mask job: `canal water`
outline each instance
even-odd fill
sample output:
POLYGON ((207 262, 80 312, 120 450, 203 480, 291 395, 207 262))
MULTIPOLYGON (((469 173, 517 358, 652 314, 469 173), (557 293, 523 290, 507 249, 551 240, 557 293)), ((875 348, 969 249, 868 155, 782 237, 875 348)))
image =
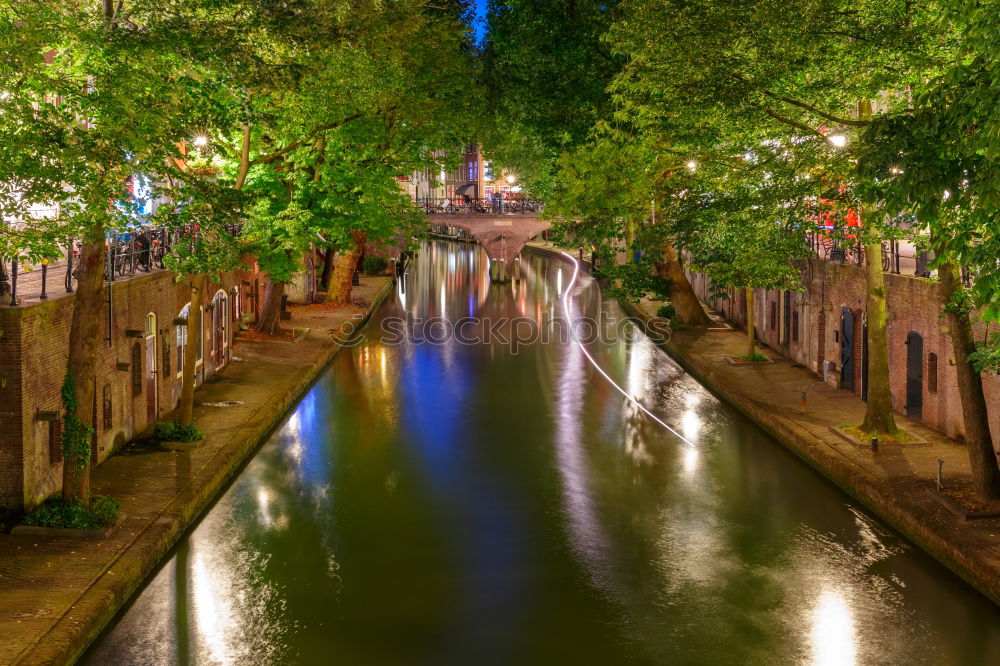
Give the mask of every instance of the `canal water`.
POLYGON ((355 346, 342 352, 247 467, 82 660, 88 664, 316 664, 377 665, 689 664, 1000 664, 1000 613, 995 606, 879 522, 749 422, 714 398, 627 321, 619 306, 570 263, 525 252, 518 283, 490 285, 486 258, 476 246, 429 241, 355 346))

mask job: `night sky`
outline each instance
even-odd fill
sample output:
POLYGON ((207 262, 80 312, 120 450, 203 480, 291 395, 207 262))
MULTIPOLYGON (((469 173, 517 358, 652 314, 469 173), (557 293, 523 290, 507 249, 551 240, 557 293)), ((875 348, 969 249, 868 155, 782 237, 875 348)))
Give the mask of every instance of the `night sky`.
POLYGON ((474 27, 477 41, 481 42, 484 35, 484 21, 486 13, 487 0, 475 0, 476 16, 477 20, 474 27))

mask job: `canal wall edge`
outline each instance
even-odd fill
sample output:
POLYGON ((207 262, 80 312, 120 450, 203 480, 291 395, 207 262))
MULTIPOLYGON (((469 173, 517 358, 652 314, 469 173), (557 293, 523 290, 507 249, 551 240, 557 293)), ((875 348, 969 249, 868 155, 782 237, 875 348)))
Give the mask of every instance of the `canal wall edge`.
MULTIPOLYGON (((192 492, 173 516, 162 515, 150 523, 124 552, 119 554, 81 596, 70 612, 63 617, 31 648, 20 655, 14 664, 70 664, 76 661, 129 601, 178 541, 215 501, 325 369, 344 345, 332 342, 319 357, 287 387, 275 394, 261 418, 247 424, 218 455, 222 457, 216 466, 210 479, 192 492), (114 580, 106 580, 114 566, 114 580)), ((366 310, 357 328, 365 327, 372 315, 391 292, 395 281, 387 279, 366 310)))

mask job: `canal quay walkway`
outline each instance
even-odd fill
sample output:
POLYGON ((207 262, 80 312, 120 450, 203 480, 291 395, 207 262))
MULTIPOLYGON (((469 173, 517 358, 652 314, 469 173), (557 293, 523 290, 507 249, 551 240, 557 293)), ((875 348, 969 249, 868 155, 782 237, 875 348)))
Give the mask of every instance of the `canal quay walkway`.
POLYGON ((366 278, 351 294, 362 307, 332 308, 322 304, 292 308, 292 319, 284 324, 298 333, 295 342, 279 340, 235 340, 233 361, 196 392, 195 421, 206 436, 198 448, 188 452, 167 451, 152 442, 135 441, 92 471, 92 492, 119 499, 126 519, 108 539, 95 541, 0 534, 0 664, 63 664, 75 660, 133 594, 182 535, 218 495, 340 348, 331 335, 347 322, 361 323, 391 290, 390 278, 366 278), (227 400, 239 403, 220 408, 227 400))
MULTIPOLYGON (((831 387, 805 368, 768 348, 759 348, 772 362, 755 364, 734 364, 727 360, 745 354, 746 334, 717 319, 718 327, 675 331, 664 348, 683 368, 723 400, 735 407, 836 485, 993 600, 1000 604, 1000 518, 963 520, 933 497, 939 459, 943 462, 944 488, 968 488, 972 484, 967 447, 921 424, 896 413, 897 426, 926 441, 918 444, 880 444, 877 454, 868 446, 855 445, 831 430, 842 424, 861 424, 866 404, 849 392, 831 387), (802 409, 802 393, 806 394, 806 409, 802 409)), ((636 304, 623 304, 630 314, 646 321, 653 318, 660 303, 646 300, 636 304)), ((549 255, 564 251, 545 242, 532 241, 529 247, 549 255)))

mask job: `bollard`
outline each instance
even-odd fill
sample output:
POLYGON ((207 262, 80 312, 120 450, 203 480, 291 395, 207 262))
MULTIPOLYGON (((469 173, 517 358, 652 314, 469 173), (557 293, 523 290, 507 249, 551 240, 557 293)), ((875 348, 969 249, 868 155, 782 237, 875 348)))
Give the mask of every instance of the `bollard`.
POLYGON ((872 437, 871 440, 871 451, 874 453, 878 453, 878 449, 879 445, 877 437, 872 437))
POLYGON ((943 490, 942 475, 943 460, 939 459, 937 462, 937 470, 936 485, 939 492, 943 490))
POLYGON ((802 413, 806 413, 807 409, 807 394, 805 391, 801 391, 801 409, 802 413))

